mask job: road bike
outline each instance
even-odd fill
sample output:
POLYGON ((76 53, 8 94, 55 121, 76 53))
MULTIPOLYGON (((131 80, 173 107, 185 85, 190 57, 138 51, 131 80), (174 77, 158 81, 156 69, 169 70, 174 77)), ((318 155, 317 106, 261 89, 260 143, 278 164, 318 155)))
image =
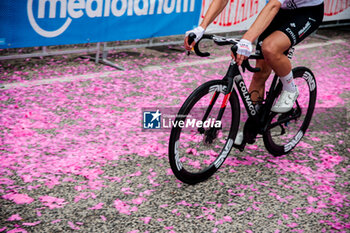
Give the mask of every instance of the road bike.
MULTIPOLYGON (((266 150, 274 156, 279 156, 287 154, 297 145, 305 134, 311 121, 316 101, 317 89, 315 77, 311 70, 305 67, 299 67, 293 68, 293 74, 294 80, 299 90, 299 96, 291 110, 282 114, 271 112, 271 108, 282 90, 282 84, 276 75, 274 77, 264 99, 257 105, 253 102, 238 65, 232 59, 226 74, 221 80, 211 80, 201 85, 192 92, 182 105, 174 121, 169 141, 169 160, 172 171, 178 179, 187 184, 194 184, 204 181, 213 175, 221 166, 230 153, 233 146, 242 152, 247 144, 253 144, 257 138, 262 137, 266 150), (241 120, 240 103, 244 105, 247 115, 243 129, 243 142, 239 145, 234 144, 241 120), (238 97, 237 90, 241 98, 241 103, 238 97)), ((212 35, 206 35, 193 47, 197 56, 206 57, 211 53, 200 51, 199 45, 203 38, 211 40, 220 46, 225 45, 232 45, 231 50, 236 55, 238 40, 212 35)), ((261 68, 254 68, 250 65, 249 60, 263 59, 262 55, 253 54, 241 64, 242 71, 259 72, 261 68)), ((292 58, 295 49, 291 48, 288 53, 288 58, 292 58)), ((196 38, 193 33, 189 39, 196 38)))

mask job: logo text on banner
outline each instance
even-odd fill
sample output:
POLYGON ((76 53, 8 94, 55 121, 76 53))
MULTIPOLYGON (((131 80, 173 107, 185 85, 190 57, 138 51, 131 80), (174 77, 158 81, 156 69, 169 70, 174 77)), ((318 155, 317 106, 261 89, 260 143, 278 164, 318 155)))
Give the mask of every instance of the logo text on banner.
POLYGON ((193 12, 195 7, 195 0, 27 0, 27 12, 29 21, 33 29, 41 36, 49 38, 56 37, 62 34, 70 25, 74 19, 78 19, 84 16, 91 18, 115 17, 130 16, 142 16, 147 15, 180 13, 193 12), (47 20, 56 18, 65 19, 67 20, 58 29, 52 30, 46 30, 39 26, 38 20, 46 19, 47 20))

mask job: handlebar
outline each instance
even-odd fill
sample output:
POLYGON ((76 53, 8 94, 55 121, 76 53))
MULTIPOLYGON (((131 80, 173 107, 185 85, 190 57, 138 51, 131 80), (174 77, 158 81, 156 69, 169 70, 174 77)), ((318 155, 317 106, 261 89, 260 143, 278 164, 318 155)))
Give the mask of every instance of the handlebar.
MULTIPOLYGON (((238 50, 237 43, 240 41, 233 38, 227 38, 219 36, 214 35, 204 34, 202 38, 195 44, 194 48, 195 54, 201 57, 206 57, 210 56, 210 52, 201 52, 199 48, 199 43, 204 39, 209 39, 214 41, 214 43, 220 46, 227 45, 232 45, 231 50, 236 57, 237 53, 237 48, 238 50)), ((241 66, 242 66, 243 71, 244 71, 246 67, 248 71, 253 72, 259 72, 260 68, 252 68, 248 60, 251 59, 263 59, 263 55, 252 54, 252 55, 247 58, 249 59, 244 60, 241 66)), ((195 33, 190 33, 188 37, 188 44, 192 43, 196 37, 195 33)))

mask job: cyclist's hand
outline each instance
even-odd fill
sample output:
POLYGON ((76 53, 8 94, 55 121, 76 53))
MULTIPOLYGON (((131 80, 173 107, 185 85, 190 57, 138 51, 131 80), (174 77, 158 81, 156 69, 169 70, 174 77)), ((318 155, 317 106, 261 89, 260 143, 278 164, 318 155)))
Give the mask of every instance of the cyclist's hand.
POLYGON ((190 51, 192 49, 196 42, 198 42, 202 37, 205 31, 205 29, 200 26, 198 26, 198 27, 192 30, 186 32, 185 36, 184 45, 186 50, 190 51), (191 44, 190 46, 188 43, 188 36, 190 33, 194 33, 196 36, 196 37, 192 43, 191 44))
POLYGON ((237 56, 235 60, 238 65, 241 65, 243 61, 244 60, 248 58, 252 52, 252 43, 249 41, 245 39, 241 39, 237 45, 238 46, 237 55, 237 56))

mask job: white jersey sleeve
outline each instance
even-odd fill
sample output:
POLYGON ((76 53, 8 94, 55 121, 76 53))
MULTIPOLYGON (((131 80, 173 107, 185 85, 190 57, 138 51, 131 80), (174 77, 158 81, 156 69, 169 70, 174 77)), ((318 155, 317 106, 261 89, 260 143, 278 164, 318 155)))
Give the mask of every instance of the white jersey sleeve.
POLYGON ((320 4, 323 3, 324 0, 279 0, 279 1, 281 4, 281 8, 284 9, 295 9, 303 7, 315 6, 320 4))

